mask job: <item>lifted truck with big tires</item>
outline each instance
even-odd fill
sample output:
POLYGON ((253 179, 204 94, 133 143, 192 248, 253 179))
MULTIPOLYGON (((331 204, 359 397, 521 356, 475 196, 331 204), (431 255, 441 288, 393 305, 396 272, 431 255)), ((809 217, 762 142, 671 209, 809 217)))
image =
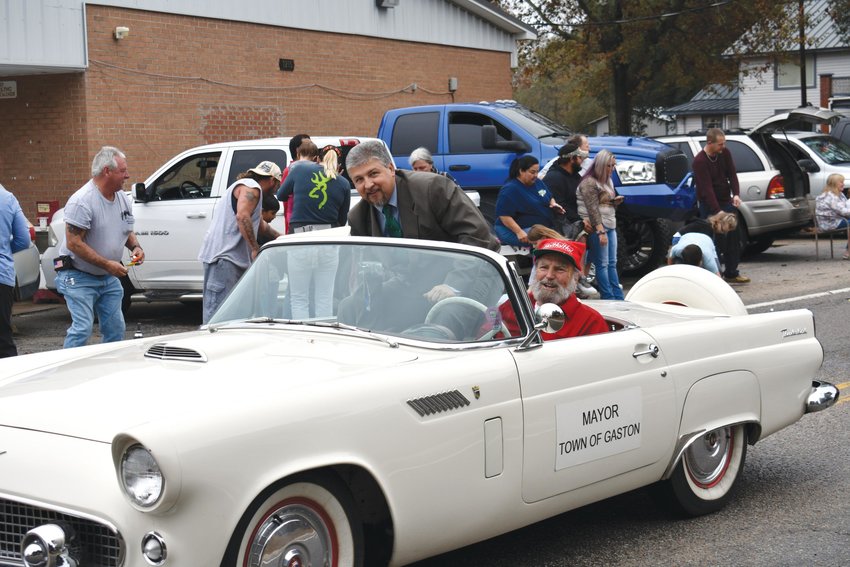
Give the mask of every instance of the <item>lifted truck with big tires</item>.
MULTIPOLYGON (((414 149, 423 146, 431 151, 436 169, 450 173, 465 190, 476 190, 480 196, 482 212, 489 222, 493 222, 498 191, 507 180, 510 163, 518 156, 531 153, 544 165, 556 157, 558 150, 572 134, 569 130, 538 113, 512 101, 499 101, 492 103, 460 103, 400 108, 385 112, 377 136, 386 142, 398 167, 408 168, 408 157, 414 149)), ((679 150, 646 138, 607 136, 590 138, 591 156, 601 149, 608 149, 618 158, 614 180, 616 191, 625 197, 624 204, 618 208, 619 266, 625 275, 641 275, 657 267, 667 253, 670 240, 670 221, 683 221, 694 212, 695 196, 685 155, 679 150)))

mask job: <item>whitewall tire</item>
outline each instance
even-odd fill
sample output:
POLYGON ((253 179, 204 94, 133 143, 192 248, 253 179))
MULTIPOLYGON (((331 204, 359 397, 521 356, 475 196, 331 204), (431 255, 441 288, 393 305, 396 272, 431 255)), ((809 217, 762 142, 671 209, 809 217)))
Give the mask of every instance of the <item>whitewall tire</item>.
POLYGON ((352 500, 344 486, 331 475, 306 475, 294 479, 269 493, 258 498, 244 516, 231 543, 231 550, 239 549, 234 555, 229 555, 221 565, 237 567, 259 567, 324 566, 335 567, 362 566, 364 549, 362 525, 352 500))

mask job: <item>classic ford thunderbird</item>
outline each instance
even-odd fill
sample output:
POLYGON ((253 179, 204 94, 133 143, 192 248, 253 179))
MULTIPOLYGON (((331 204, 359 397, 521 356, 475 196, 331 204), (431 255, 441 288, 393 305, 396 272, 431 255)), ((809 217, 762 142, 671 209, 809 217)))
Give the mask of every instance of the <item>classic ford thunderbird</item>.
POLYGON ((653 485, 687 516, 720 510, 743 473, 747 448, 811 412, 830 407, 839 394, 833 385, 813 381, 824 356, 807 309, 749 315, 735 293, 712 273, 688 266, 666 266, 641 279, 622 302, 587 302, 602 314, 610 331, 589 336, 543 341, 543 333, 558 330, 565 316, 557 305, 534 305, 513 263, 487 250, 429 241, 359 238, 329 233, 296 234, 268 244, 208 325, 192 332, 24 356, 0 361, 0 566, 321 566, 400 565, 476 542, 638 487, 653 485), (519 326, 502 323, 508 309, 519 326))

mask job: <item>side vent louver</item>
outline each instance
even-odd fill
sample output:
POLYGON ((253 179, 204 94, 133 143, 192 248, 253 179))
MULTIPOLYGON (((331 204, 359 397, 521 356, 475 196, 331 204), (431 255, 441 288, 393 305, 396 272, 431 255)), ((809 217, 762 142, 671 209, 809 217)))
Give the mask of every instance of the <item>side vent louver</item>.
POLYGON ((470 401, 462 394, 458 390, 450 391, 406 401, 420 416, 424 417, 430 415, 449 411, 470 405, 470 401))
POLYGON ((207 362, 207 358, 205 354, 193 349, 171 345, 164 343, 156 343, 149 348, 145 353, 145 357, 155 358, 163 360, 172 360, 198 362, 207 362))

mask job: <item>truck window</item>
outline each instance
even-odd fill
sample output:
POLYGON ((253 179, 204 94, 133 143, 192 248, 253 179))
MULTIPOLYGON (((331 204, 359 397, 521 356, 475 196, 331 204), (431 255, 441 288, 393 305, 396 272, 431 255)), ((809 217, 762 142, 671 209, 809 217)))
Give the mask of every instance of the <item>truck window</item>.
POLYGON ((481 130, 483 125, 492 125, 496 127, 497 133, 497 141, 514 140, 511 130, 487 116, 482 114, 470 112, 451 112, 449 116, 448 130, 449 140, 449 153, 454 154, 506 153, 502 150, 487 150, 482 147, 481 130))
POLYGON ((284 149, 268 148, 254 148, 256 149, 235 150, 231 163, 226 187, 229 187, 237 178, 239 174, 248 170, 256 166, 263 161, 270 161, 279 166, 283 171, 288 163, 286 151, 284 149))
POLYGON ((218 164, 221 156, 221 152, 209 152, 188 157, 176 163, 155 180, 152 186, 152 200, 169 200, 207 198, 210 196, 218 164))
POLYGON ((391 152, 393 156, 409 156, 412 151, 420 147, 425 147, 433 154, 437 154, 439 120, 440 116, 439 112, 425 112, 402 115, 398 118, 393 127, 391 152))

